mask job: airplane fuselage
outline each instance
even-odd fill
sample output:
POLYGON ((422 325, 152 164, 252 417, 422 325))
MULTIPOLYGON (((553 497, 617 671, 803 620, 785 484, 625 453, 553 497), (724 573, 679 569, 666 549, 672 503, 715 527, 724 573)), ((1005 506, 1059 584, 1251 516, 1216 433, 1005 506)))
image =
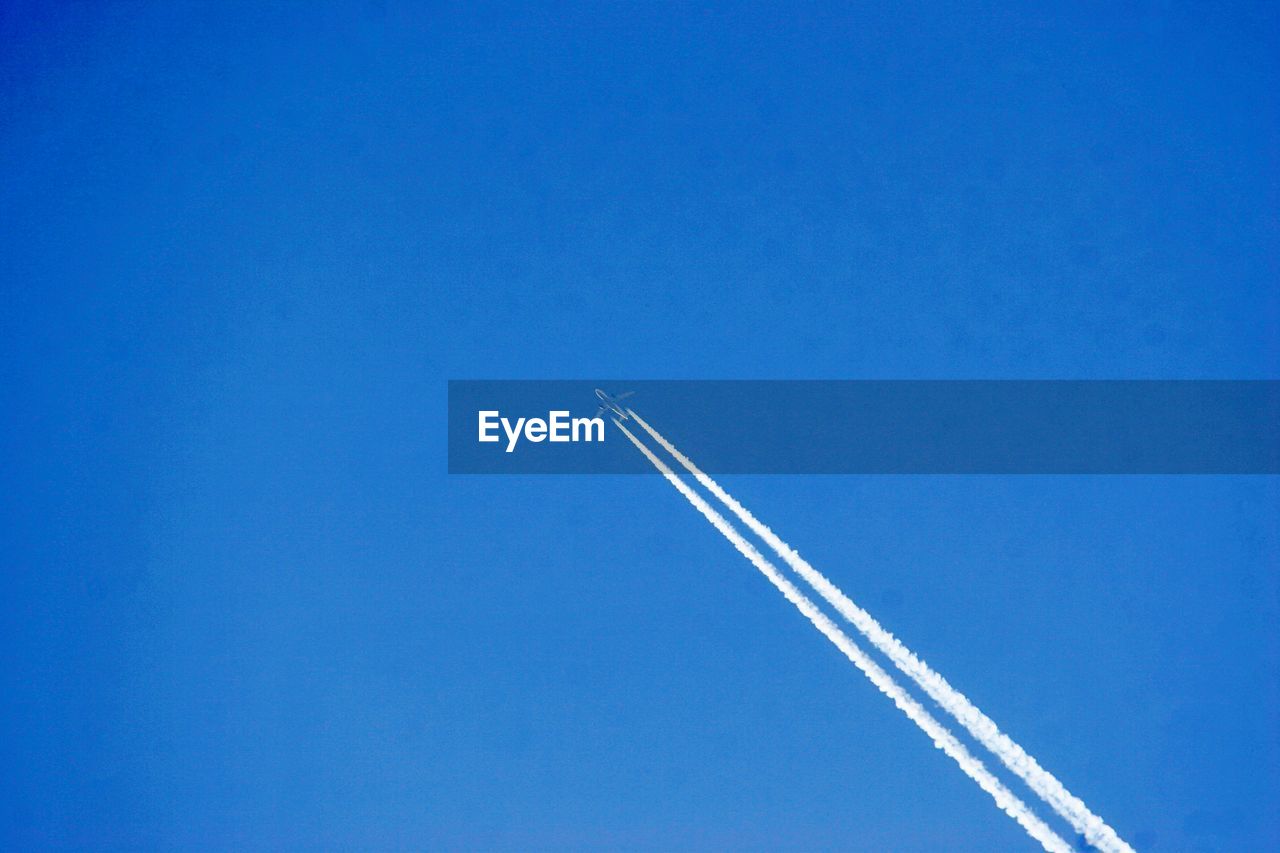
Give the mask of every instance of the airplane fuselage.
POLYGON ((606 410, 611 412, 622 420, 627 420, 628 418, 626 411, 619 402, 621 397, 630 396, 629 392, 623 394, 616 397, 610 395, 602 389, 596 388, 594 391, 597 397, 601 402, 600 410, 597 414, 606 410))

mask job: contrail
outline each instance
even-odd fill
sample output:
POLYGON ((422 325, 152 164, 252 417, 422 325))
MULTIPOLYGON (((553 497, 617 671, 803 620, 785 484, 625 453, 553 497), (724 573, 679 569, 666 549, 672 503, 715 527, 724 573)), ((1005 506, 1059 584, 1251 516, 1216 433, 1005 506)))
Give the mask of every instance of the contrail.
POLYGON ((909 650, 867 612, 856 605, 837 587, 814 568, 632 410, 627 413, 706 488, 740 519, 748 528, 767 543, 781 558, 898 667, 1033 790, 1093 846, 1108 853, 1133 853, 1133 849, 1117 833, 1015 742, 1006 735, 966 697, 909 650))
POLYGON ((982 762, 971 754, 957 738, 931 715, 806 597, 720 514, 692 489, 619 421, 614 419, 616 425, 678 491, 683 495, 795 606, 883 693, 930 737, 936 746, 953 759, 967 775, 992 797, 1000 808, 1015 820, 1048 851, 1055 853, 1071 853, 1071 847, 1036 815, 988 770, 982 762))

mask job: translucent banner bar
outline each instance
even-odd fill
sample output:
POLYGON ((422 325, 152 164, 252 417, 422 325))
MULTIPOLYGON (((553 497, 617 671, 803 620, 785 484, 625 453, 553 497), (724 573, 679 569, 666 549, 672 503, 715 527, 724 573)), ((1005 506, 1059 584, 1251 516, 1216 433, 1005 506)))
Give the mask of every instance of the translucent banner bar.
POLYGON ((631 407, 711 474, 1280 474, 1280 381, 692 381, 601 379, 597 380, 470 380, 449 382, 448 466, 455 474, 631 474, 653 470, 611 422, 631 407))

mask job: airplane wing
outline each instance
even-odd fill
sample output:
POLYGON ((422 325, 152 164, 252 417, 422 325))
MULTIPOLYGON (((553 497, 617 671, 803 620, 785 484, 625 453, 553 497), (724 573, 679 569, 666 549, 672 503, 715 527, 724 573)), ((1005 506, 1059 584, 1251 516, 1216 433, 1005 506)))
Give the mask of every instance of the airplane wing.
POLYGON ((621 400, 629 397, 634 395, 635 391, 628 391, 617 395, 613 400, 621 400))

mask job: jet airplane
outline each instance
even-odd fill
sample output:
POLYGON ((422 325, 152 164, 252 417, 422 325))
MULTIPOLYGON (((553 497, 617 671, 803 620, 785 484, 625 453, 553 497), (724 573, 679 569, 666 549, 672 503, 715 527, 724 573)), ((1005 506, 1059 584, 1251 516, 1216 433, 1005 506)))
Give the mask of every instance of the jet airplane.
POLYGON ((601 389, 596 388, 595 393, 601 404, 596 413, 597 418, 607 411, 612 413, 624 421, 630 419, 625 409, 619 402, 635 393, 630 391, 613 396, 601 389))

